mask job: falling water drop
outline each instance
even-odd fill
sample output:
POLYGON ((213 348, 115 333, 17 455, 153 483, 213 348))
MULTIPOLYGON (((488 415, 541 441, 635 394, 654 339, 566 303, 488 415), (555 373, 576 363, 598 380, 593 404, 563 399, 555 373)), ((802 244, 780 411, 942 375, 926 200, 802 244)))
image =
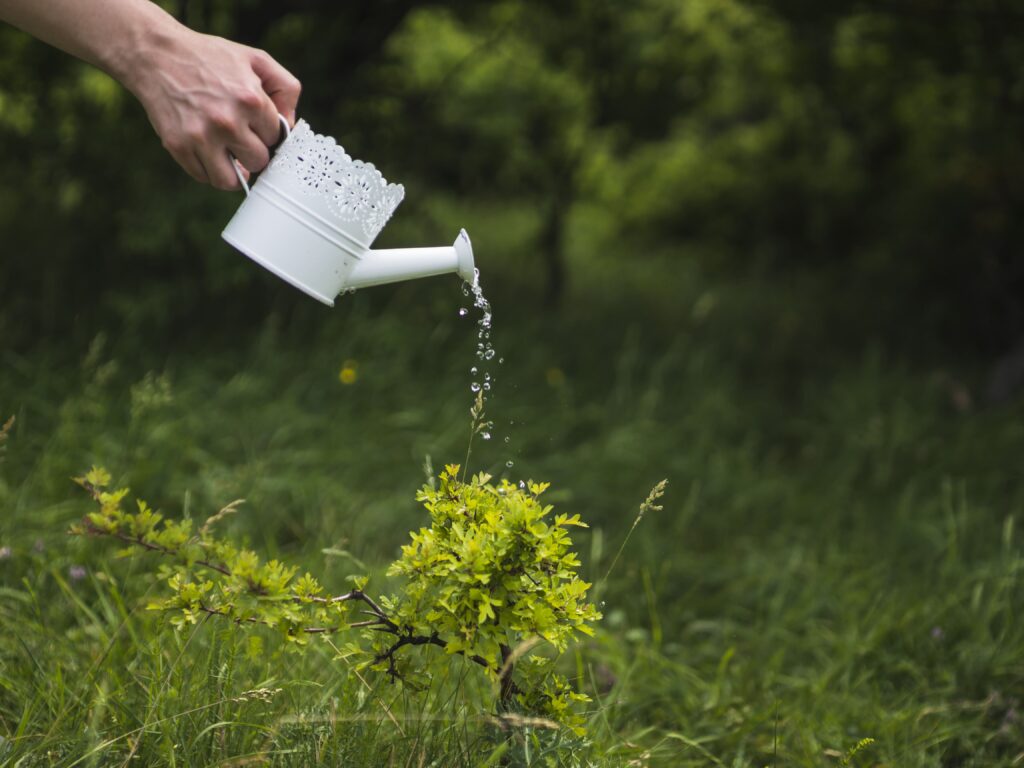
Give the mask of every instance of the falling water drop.
POLYGON ((468 313, 468 309, 463 307, 459 309, 458 314, 463 317, 467 315, 468 313))
POLYGON ((506 463, 506 467, 508 468, 512 468, 514 466, 514 462, 512 460, 508 460, 506 463))
POLYGON ((491 433, 486 431, 485 431, 481 433, 481 436, 483 440, 490 440, 491 438, 491 433))
POLYGON ((472 382, 470 386, 471 391, 475 393, 480 392, 481 388, 481 385, 477 382, 472 382))

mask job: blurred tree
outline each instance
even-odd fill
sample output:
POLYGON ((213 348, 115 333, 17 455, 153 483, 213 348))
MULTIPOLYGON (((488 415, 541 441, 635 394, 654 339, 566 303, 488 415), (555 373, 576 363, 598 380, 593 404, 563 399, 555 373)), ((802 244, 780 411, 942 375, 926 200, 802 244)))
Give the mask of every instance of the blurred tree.
POLYGON ((547 303, 556 304, 565 289, 563 245, 568 214, 578 195, 579 180, 585 161, 600 142, 591 117, 591 90, 573 69, 557 65, 538 37, 539 32, 565 22, 538 6, 513 2, 489 4, 460 20, 448 9, 424 9, 415 13, 388 44, 388 61, 381 75, 386 81, 380 121, 397 114, 431 150, 424 153, 419 142, 406 142, 407 150, 401 160, 406 173, 415 173, 475 197, 495 201, 522 201, 538 210, 537 249, 545 264, 547 303))
MULTIPOLYGON (((563 253, 572 212, 580 203, 603 205, 628 243, 667 245, 679 253, 717 254, 703 267, 825 274, 823 288, 843 284, 843 297, 913 341, 935 337, 994 352, 1024 333, 1024 227, 1018 214, 1024 190, 1024 6, 1007 2, 820 3, 809 0, 668 0, 469 3, 386 0, 371 4, 254 0, 182 0, 172 6, 191 26, 267 48, 305 82, 301 110, 311 123, 434 193, 532 213, 535 249, 542 263, 548 302, 558 302, 568 280, 563 253)), ((280 290, 216 238, 238 199, 194 186, 164 155, 138 107, 105 77, 7 28, 0 30, 0 138, 5 148, 0 185, 0 227, 5 239, 0 330, 9 339, 68 328, 72 318, 125 318, 152 331, 185 325, 205 303, 220 301, 222 317, 249 322, 280 290)), ((403 216, 430 216, 425 208, 406 205, 403 216)))

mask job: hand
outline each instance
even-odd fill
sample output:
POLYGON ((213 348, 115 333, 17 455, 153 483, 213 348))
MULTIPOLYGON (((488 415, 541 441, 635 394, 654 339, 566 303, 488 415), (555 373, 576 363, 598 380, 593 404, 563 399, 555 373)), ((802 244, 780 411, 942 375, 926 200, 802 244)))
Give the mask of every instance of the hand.
POLYGON ((293 124, 301 84, 265 52, 188 29, 151 0, 0 0, 0 17, 50 43, 109 72, 138 97, 168 152, 195 178, 227 191, 239 186, 228 152, 234 155, 248 171, 258 172, 269 162, 269 148, 279 136, 278 112, 293 124))
POLYGON ((197 33, 184 27, 177 27, 169 34, 164 32, 145 42, 136 67, 125 83, 140 100, 164 146, 178 163, 194 178, 224 190, 233 190, 239 186, 229 155, 234 155, 248 172, 259 172, 269 161, 269 147, 278 141, 280 132, 279 113, 293 126, 301 87, 299 81, 265 52, 216 37, 197 33))

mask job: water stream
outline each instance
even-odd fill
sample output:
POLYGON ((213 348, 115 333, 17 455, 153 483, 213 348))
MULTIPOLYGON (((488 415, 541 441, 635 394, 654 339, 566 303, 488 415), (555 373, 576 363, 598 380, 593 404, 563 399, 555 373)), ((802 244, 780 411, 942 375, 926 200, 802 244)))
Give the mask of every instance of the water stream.
MULTIPOLYGON (((497 354, 490 339, 493 318, 491 306, 483 293, 479 269, 475 269, 473 284, 463 283, 462 288, 465 296, 473 298, 473 305, 480 313, 480 317, 477 321, 477 340, 476 353, 477 363, 470 368, 471 379, 470 389, 476 399, 478 395, 485 404, 496 380, 490 369, 497 354)), ((481 438, 486 441, 491 440, 492 434, 488 429, 480 433, 481 438)), ((465 317, 470 313, 467 308, 459 308, 459 315, 465 317)), ((514 464, 513 459, 507 459, 504 466, 511 469, 514 464)), ((504 442, 508 446, 511 437, 505 435, 504 442)), ((502 364, 505 360, 498 357, 497 364, 502 364)))

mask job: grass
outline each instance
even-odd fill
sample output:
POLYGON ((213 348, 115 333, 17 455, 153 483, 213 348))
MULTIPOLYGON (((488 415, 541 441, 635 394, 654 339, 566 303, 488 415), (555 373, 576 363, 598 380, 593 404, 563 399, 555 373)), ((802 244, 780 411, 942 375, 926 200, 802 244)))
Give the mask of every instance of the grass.
POLYGON ((165 513, 205 517, 236 497, 247 502, 221 525, 263 553, 301 564, 339 587, 365 564, 376 578, 422 517, 412 497, 431 465, 462 461, 468 436, 474 328, 455 311, 464 298, 452 282, 430 281, 350 296, 332 313, 280 313, 232 338, 216 330, 156 349, 131 329, 109 329, 88 345, 50 341, 25 354, 1 351, 0 418, 16 415, 0 475, 0 589, 0 765, 578 765, 773 765, 1012 766, 1023 761, 1024 637, 1020 610, 1023 405, 965 409, 958 377, 973 382, 971 366, 897 355, 880 341, 829 343, 828 309, 802 286, 710 281, 676 261, 649 260, 625 277, 589 254, 568 306, 556 316, 535 312, 513 278, 486 283, 495 308, 496 385, 488 407, 495 438, 473 443, 472 469, 553 482, 549 500, 593 525, 577 539, 589 578, 604 575, 653 483, 669 478, 663 511, 649 511, 633 533, 607 583, 595 588, 606 617, 600 635, 563 659, 593 699, 587 741, 540 729, 497 730, 459 662, 424 696, 413 696, 373 676, 357 676, 325 643, 293 655, 264 635, 208 623, 177 634, 141 607, 161 587, 146 556, 118 559, 115 548, 63 534, 90 504, 67 479, 98 462, 165 513))

